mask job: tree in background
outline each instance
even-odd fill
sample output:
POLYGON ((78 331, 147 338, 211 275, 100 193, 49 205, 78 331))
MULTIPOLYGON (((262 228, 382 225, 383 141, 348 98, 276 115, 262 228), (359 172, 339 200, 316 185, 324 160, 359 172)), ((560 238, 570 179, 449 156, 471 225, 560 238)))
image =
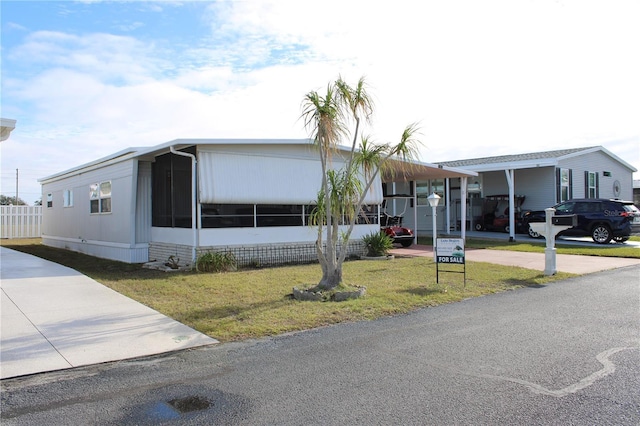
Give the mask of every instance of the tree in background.
POLYGON ((400 160, 409 168, 411 160, 417 158, 417 128, 415 124, 410 125, 405 128, 397 144, 376 144, 368 137, 360 137, 360 127, 362 118, 369 123, 374 111, 374 105, 367 91, 365 80, 361 78, 355 87, 350 86, 341 78, 327 85, 326 93, 322 95, 315 91, 309 92, 304 98, 302 106, 302 118, 306 127, 310 132, 319 153, 322 170, 322 181, 311 223, 317 227, 316 251, 322 271, 322 279, 311 291, 321 291, 332 290, 342 283, 342 266, 346 256, 346 250, 339 250, 340 244, 344 247, 349 240, 359 213, 363 206, 366 195, 381 172, 391 174, 390 160, 400 160), (333 166, 332 159, 335 154, 344 155, 344 150, 339 154, 345 140, 350 149, 344 160, 344 166, 338 169, 333 166), (348 130, 353 125, 353 134, 348 130))
POLYGON ((20 197, 17 198, 17 202, 15 196, 11 197, 11 196, 0 195, 0 205, 27 205, 27 203, 23 201, 20 197))

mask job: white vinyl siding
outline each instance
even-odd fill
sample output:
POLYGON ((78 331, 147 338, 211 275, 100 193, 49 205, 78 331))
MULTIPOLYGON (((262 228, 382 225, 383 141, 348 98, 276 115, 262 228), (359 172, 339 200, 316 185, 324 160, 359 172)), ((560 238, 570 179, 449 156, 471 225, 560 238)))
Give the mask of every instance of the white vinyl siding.
POLYGON ((559 167, 573 169, 573 198, 589 198, 588 192, 584 192, 587 186, 587 182, 585 182, 585 171, 593 172, 597 174, 596 190, 597 194, 597 198, 612 198, 616 197, 613 190, 613 185, 616 180, 620 181, 621 186, 618 198, 625 199, 632 199, 633 194, 632 179, 629 169, 619 162, 602 152, 598 151, 563 160, 559 163, 559 167), (604 176, 604 171, 610 172, 610 176, 604 176))
POLYGON ((132 209, 131 203, 132 195, 132 183, 133 159, 49 182, 43 183, 43 194, 52 193, 53 199, 60 200, 53 203, 53 208, 43 209, 43 234, 52 237, 82 241, 88 244, 92 241, 108 243, 131 243, 132 209), (107 181, 111 182, 111 212, 107 214, 90 214, 90 188, 92 184, 107 181), (62 201, 66 190, 74 192, 74 208, 64 208, 62 201), (75 206, 78 202, 80 196, 80 204, 75 206))

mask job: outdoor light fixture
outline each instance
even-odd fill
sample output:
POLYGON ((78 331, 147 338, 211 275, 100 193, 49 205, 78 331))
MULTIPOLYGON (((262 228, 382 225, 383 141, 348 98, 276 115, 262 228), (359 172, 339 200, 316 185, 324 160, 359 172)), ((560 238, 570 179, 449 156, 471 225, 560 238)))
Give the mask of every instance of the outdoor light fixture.
POLYGON ((428 202, 432 209, 432 226, 433 242, 433 246, 434 262, 436 259, 436 239, 437 235, 436 226, 436 209, 440 201, 441 197, 434 193, 427 197, 428 202))

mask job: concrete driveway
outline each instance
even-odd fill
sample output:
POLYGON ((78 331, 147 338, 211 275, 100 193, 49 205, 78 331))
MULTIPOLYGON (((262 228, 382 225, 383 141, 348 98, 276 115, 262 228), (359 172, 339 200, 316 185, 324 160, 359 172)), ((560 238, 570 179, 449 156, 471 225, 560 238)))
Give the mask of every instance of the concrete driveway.
POLYGON ((215 339, 208 337, 100 284, 75 270, 26 254, 0 247, 0 299, 1 319, 0 342, 0 379, 150 355, 217 343, 215 339))
MULTIPOLYGON (((466 248, 464 257, 469 261, 490 263, 507 266, 512 266, 544 271, 545 267, 545 253, 534 253, 510 251, 506 250, 472 249, 466 248)), ((640 265, 640 259, 632 258, 619 258, 573 255, 557 254, 556 259, 556 269, 560 272, 565 272, 579 274, 585 274, 636 265, 640 265)), ((390 252, 396 256, 418 256, 433 257, 433 251, 431 246, 415 245, 408 248, 395 248, 390 252)))

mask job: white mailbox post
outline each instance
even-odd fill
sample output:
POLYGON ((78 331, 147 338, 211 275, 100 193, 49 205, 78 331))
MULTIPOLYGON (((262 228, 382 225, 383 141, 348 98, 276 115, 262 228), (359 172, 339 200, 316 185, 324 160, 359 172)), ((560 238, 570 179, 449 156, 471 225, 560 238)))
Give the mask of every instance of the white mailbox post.
POLYGON ((556 257, 555 238, 557 234, 576 225, 577 216, 554 216, 555 209, 551 208, 547 208, 545 211, 545 222, 531 223, 529 225, 533 230, 539 234, 544 236, 546 240, 545 257, 545 266, 544 273, 546 277, 557 273, 556 262, 556 257))

